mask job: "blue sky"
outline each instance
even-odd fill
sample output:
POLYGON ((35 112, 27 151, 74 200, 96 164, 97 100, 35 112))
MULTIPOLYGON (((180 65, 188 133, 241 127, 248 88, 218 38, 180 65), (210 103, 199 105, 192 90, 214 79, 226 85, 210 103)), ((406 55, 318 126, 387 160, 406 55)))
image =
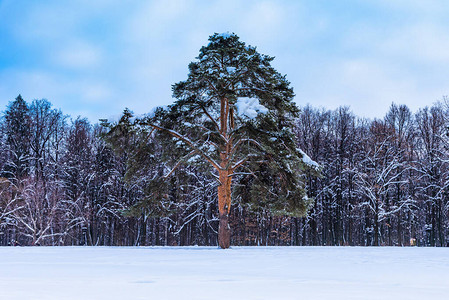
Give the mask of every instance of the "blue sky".
POLYGON ((201 46, 207 44, 208 36, 216 32, 235 32, 243 41, 258 48, 261 53, 277 57, 272 64, 292 83, 298 105, 310 104, 332 109, 342 105, 349 105, 356 114, 366 117, 383 117, 392 102, 407 104, 413 111, 442 99, 449 91, 449 0, 369 0, 247 1, 193 1, 181 0, 147 1, 80 0, 66 1, 48 1, 0 0, 0 104, 1 110, 20 93, 27 100, 46 98, 65 113, 75 117, 79 115, 87 117, 92 121, 117 115, 127 106, 137 113, 146 113, 156 106, 171 104, 171 84, 186 79, 188 63, 195 59, 201 46))

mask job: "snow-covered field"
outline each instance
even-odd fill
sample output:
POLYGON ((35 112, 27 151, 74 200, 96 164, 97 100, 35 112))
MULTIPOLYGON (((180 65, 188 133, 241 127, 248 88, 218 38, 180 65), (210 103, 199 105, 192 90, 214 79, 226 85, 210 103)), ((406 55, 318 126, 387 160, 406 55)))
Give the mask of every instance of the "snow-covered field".
POLYGON ((351 247, 234 247, 228 250, 221 250, 214 247, 0 247, 0 300, 19 299, 23 300, 42 299, 78 299, 82 300, 101 299, 302 299, 449 299, 449 248, 399 248, 381 247, 373 248, 351 247))

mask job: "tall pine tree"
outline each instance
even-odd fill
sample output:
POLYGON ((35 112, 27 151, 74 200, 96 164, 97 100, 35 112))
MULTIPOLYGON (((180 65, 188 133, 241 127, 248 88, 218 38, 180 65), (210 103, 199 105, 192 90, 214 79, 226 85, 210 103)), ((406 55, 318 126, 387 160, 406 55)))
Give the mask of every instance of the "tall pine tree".
POLYGON ((245 187, 244 193, 238 193, 238 198, 253 206, 266 208, 274 213, 300 216, 306 212, 311 201, 307 198, 302 180, 301 173, 305 168, 318 169, 317 165, 313 162, 296 146, 293 133, 294 119, 298 116, 299 110, 293 102, 294 93, 285 77, 277 72, 271 65, 273 58, 257 52, 255 47, 247 46, 237 35, 228 33, 211 35, 208 45, 201 48, 197 60, 189 64, 188 79, 173 85, 173 95, 177 100, 167 108, 159 108, 153 113, 135 122, 144 128, 152 129, 154 137, 162 144, 165 154, 160 158, 165 164, 167 169, 164 177, 171 175, 176 168, 183 164, 195 165, 204 170, 209 169, 218 181, 218 200, 219 220, 218 241, 221 248, 230 248, 231 231, 228 223, 232 200, 232 189, 235 182, 245 187))

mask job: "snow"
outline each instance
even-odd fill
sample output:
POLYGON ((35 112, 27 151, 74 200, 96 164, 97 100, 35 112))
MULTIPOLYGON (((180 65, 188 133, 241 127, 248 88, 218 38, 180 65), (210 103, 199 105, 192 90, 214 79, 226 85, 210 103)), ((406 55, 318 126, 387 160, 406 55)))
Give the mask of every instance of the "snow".
POLYGON ((236 70, 236 68, 234 67, 226 67, 227 72, 231 74, 235 72, 236 70))
POLYGON ((311 159, 305 152, 298 148, 297 149, 302 155, 302 161, 307 165, 317 170, 320 168, 319 164, 311 159))
MULTIPOLYGON (((134 116, 130 118, 130 122, 134 122, 139 120, 142 119, 148 115, 146 114, 135 114, 134 116)), ((152 116, 154 116, 154 112, 153 111, 152 116)))
POLYGON ((232 36, 234 34, 229 32, 225 32, 223 33, 219 33, 218 36, 223 38, 226 39, 232 36))
POLYGON ((14 300, 53 299, 57 300, 86 299, 106 300, 123 299, 331 299, 446 299, 449 294, 449 248, 382 247, 233 247, 225 251, 214 247, 0 247, 0 299, 14 300))
POLYGON ((264 106, 260 104, 258 99, 254 98, 244 97, 239 97, 237 100, 236 105, 238 112, 239 115, 250 119, 254 119, 260 113, 267 113, 268 109, 264 106))
POLYGON ((120 120, 123 114, 114 114, 112 115, 111 115, 108 117, 104 119, 111 124, 118 123, 120 120))
POLYGON ((139 118, 149 117, 150 118, 154 117, 156 112, 158 109, 162 109, 163 111, 167 111, 169 110, 169 106, 165 105, 161 105, 163 106, 157 106, 152 108, 148 113, 139 115, 139 118))

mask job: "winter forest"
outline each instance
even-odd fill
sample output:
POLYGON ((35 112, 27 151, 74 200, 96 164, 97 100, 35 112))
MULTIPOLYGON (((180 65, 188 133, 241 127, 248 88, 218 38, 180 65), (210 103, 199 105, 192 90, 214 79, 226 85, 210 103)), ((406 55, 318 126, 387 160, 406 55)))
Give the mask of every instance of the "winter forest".
MULTIPOLYGON (((447 99, 413 113, 406 105, 392 104, 383 118, 374 120, 357 117, 348 106, 330 110, 303 104, 299 98, 294 100, 300 107, 296 117, 282 122, 291 125, 292 141, 301 152, 303 162, 309 165, 292 171, 284 171, 289 183, 293 182, 303 189, 294 196, 292 189, 285 192, 276 175, 284 172, 278 163, 290 159, 280 145, 289 139, 261 137, 259 125, 266 129, 270 120, 262 119, 269 104, 249 107, 252 98, 267 99, 257 81, 264 80, 279 88, 279 94, 291 101, 293 93, 284 77, 273 71, 269 64, 272 58, 260 54, 236 40, 215 35, 208 46, 201 49, 198 62, 189 66, 189 79, 173 86, 173 96, 178 100, 168 113, 163 109, 156 110, 147 118, 138 118, 126 108, 119 121, 103 120, 95 125, 82 117, 72 118, 56 108, 47 99, 12 99, 2 113, 0 124, 0 245, 192 245, 216 245, 221 213, 225 214, 231 230, 230 245, 311 245, 406 246, 414 238, 418 246, 446 246, 449 241, 449 107, 447 99), (231 106, 229 123, 207 125, 196 113, 174 125, 169 122, 186 115, 184 108, 196 105, 195 90, 208 88, 198 83, 204 73, 206 79, 218 85, 238 79, 239 84, 226 87, 225 93, 237 95, 236 109, 247 111, 233 119, 231 106), (225 145, 232 157, 235 146, 242 145, 243 155, 223 176, 232 179, 232 192, 221 190, 217 176, 191 155, 195 152, 214 165, 213 148, 218 142, 208 133, 208 140, 196 133, 216 126, 221 131, 226 124, 236 126, 234 145, 225 145), (230 42, 243 52, 232 57, 219 74, 202 68, 212 69, 213 54, 224 55, 219 51, 230 42), (184 144, 169 138, 176 131, 160 130, 161 126, 186 133, 184 144), (284 206, 295 198, 302 199, 300 211, 286 210, 284 206), (233 204, 221 207, 220 193, 233 198, 233 204), (264 148, 264 162, 251 152, 253 148, 264 148), (201 148, 186 152, 192 140, 201 143, 201 148), (257 172, 240 168, 244 164, 258 167, 257 172), (239 71, 245 58, 247 63, 244 72, 239 71), (182 164, 173 161, 173 157, 181 157, 182 164), (166 122, 154 124, 155 117, 166 122), (257 76, 248 75, 253 68, 257 76), (251 120, 254 113, 258 120, 251 120)), ((218 119, 211 114, 209 121, 218 119)), ((216 158, 224 157, 221 151, 216 158)), ((285 105, 284 110, 294 109, 285 105)))

